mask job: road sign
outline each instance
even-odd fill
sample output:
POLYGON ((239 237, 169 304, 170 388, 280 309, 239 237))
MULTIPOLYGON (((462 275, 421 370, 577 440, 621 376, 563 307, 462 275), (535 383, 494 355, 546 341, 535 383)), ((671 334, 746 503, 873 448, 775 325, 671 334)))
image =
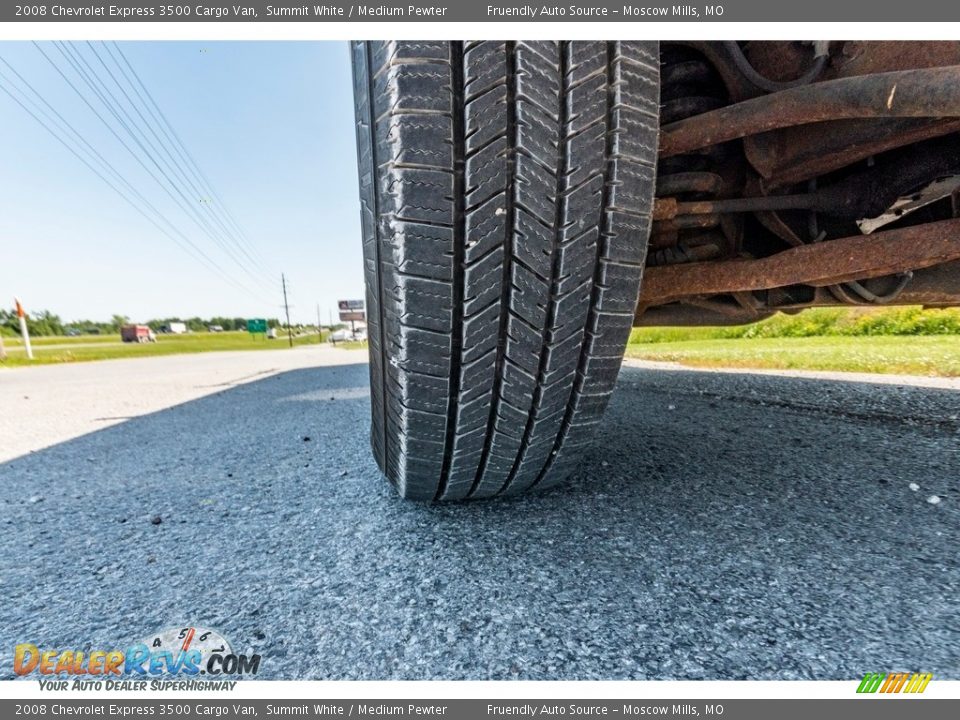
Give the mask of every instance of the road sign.
POLYGON ((341 322, 365 322, 364 300, 338 300, 339 318, 341 322))
POLYGON ((252 334, 265 334, 267 331, 267 323, 266 319, 259 318, 261 319, 247 319, 247 331, 252 334))

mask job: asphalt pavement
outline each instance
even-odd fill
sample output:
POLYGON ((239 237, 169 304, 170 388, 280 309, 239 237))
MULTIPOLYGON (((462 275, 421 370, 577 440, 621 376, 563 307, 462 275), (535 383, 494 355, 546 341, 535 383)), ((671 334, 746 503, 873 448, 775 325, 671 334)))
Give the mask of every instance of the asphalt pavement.
POLYGON ((400 501, 378 473, 368 450, 369 399, 366 365, 290 368, 76 437, 0 464, 0 675, 10 677, 12 647, 22 641, 55 648, 120 648, 165 628, 190 624, 218 629, 240 651, 262 654, 261 679, 852 679, 869 672, 918 671, 960 680, 960 394, 956 390, 755 375, 625 367, 594 449, 567 484, 538 495, 441 507, 400 501))
POLYGON ((6 368, 0 370, 0 462, 147 414, 249 382, 294 369, 365 362, 363 351, 346 351, 326 345, 301 345, 291 349, 283 347, 270 350, 212 352, 6 368))

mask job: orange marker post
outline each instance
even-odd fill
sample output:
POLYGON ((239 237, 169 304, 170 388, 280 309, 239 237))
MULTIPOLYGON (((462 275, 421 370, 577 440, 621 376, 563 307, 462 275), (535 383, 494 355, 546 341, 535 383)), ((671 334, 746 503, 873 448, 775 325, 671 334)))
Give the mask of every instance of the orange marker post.
POLYGON ((33 356, 25 314, 23 307, 19 299, 15 297, 15 305, 20 327, 20 329, 28 359, 32 360, 33 356))

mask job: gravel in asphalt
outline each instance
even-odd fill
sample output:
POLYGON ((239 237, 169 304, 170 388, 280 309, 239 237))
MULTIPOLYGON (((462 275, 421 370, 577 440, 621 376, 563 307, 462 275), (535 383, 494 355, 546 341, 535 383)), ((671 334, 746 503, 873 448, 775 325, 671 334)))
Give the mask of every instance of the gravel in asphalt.
POLYGON ((956 391, 742 374, 624 369, 597 445, 568 484, 538 495, 446 506, 419 505, 399 500, 378 473, 368 449, 369 400, 366 365, 293 369, 99 430, 0 465, 0 636, 0 675, 11 676, 13 646, 21 641, 58 648, 122 647, 169 626, 201 625, 217 629, 240 651, 262 654, 261 678, 314 679, 853 679, 868 671, 912 670, 960 680, 960 562, 960 396, 956 391))

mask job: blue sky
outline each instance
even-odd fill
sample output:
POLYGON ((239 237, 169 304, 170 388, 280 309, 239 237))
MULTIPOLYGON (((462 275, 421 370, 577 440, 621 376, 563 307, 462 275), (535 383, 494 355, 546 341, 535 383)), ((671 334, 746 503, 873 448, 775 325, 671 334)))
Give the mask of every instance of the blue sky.
MULTIPOLYGON (((237 263, 157 184, 32 43, 0 42, 0 55, 134 187, 233 280, 226 280, 189 254, 136 211, 0 90, 0 307, 12 306, 14 295, 20 296, 29 310, 49 309, 67 319, 107 319, 116 312, 138 320, 166 316, 281 316, 280 272, 286 272, 292 295, 294 321, 312 322, 319 302, 324 323, 337 299, 363 297, 363 286, 352 95, 348 46, 338 42, 125 42, 120 48, 250 243, 246 254, 229 243, 217 220, 170 167, 156 138, 144 130, 140 143, 154 142, 153 153, 213 232, 241 262, 237 263)), ((51 42, 40 46, 158 178, 161 174, 51 42)), ((142 123, 98 60, 98 56, 124 80, 103 44, 72 43, 70 47, 92 66, 130 117, 142 123)), ((27 88, 0 62, 0 86, 27 88)))

